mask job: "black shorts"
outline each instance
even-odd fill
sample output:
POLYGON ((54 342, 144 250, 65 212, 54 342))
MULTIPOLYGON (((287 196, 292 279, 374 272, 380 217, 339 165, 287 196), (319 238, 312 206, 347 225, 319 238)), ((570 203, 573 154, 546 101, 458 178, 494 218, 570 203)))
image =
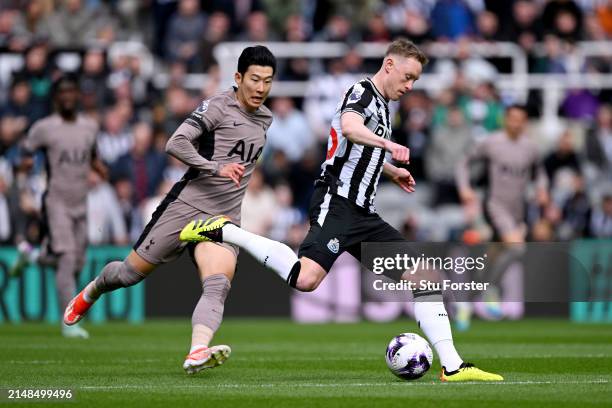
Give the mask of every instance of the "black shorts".
POLYGON ((329 193, 329 185, 317 181, 309 210, 310 229, 299 249, 298 256, 309 258, 316 262, 328 272, 337 258, 346 250, 357 259, 361 261, 361 242, 405 242, 406 240, 397 230, 381 219, 378 214, 370 213, 343 197, 329 193))

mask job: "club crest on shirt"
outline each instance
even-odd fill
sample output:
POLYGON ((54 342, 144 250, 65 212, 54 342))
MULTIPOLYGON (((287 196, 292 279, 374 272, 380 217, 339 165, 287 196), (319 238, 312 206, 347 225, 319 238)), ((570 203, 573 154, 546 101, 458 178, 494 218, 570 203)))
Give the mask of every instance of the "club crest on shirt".
POLYGON ((348 102, 349 104, 358 102, 363 94, 364 90, 365 90, 363 86, 359 84, 356 84, 353 88, 353 90, 349 97, 348 102))
POLYGON ((197 109, 197 112, 201 113, 205 113, 208 109, 209 104, 209 100, 204 100, 197 109))
POLYGON ((337 238, 333 238, 332 240, 331 238, 327 245, 328 249, 333 253, 337 254, 340 246, 339 241, 337 238))

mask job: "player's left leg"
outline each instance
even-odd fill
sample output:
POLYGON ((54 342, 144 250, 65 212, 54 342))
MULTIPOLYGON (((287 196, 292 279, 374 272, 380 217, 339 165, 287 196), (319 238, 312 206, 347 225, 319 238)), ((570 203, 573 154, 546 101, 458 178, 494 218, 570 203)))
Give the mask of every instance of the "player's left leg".
POLYGON ((230 289, 236 266, 237 250, 226 244, 222 245, 214 243, 205 242, 197 245, 192 253, 197 265, 203 288, 202 295, 195 308, 192 317, 192 338, 190 351, 185 360, 183 367, 188 374, 194 374, 206 368, 213 368, 224 363, 231 353, 230 347, 226 345, 219 345, 208 347, 222 320, 225 300, 230 289))

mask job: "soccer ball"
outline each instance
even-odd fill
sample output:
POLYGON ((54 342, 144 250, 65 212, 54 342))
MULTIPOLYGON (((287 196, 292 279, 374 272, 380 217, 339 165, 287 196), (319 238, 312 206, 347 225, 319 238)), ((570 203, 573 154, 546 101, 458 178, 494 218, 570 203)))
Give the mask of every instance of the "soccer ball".
POLYGON ((402 333, 391 340, 387 348, 386 355, 386 363, 391 372, 398 377, 407 380, 414 380, 423 376, 431 366, 433 362, 433 354, 428 342, 419 335, 412 333, 402 333))

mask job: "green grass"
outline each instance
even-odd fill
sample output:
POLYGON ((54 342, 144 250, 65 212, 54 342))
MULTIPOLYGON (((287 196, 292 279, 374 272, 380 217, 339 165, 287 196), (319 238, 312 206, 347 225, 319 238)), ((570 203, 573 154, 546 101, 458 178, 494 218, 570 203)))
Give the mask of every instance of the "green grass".
POLYGON ((231 344, 234 353, 224 366, 192 376, 184 375, 181 366, 190 338, 190 323, 186 320, 174 321, 155 321, 136 326, 118 323, 87 327, 92 335, 90 340, 63 340, 55 326, 32 324, 0 326, 0 388, 71 388, 76 390, 77 403, 64 403, 68 406, 159 407, 292 407, 303 406, 388 407, 498 407, 521 406, 546 407, 579 407, 612 406, 612 325, 574 324, 559 320, 533 320, 493 323, 476 322, 471 331, 455 334, 455 342, 461 354, 481 367, 504 374, 505 383, 469 384, 443 384, 438 381, 439 361, 422 380, 402 383, 387 370, 384 360, 385 346, 392 336, 402 332, 417 330, 413 322, 312 325, 299 325, 283 320, 226 320, 214 342, 231 344))

